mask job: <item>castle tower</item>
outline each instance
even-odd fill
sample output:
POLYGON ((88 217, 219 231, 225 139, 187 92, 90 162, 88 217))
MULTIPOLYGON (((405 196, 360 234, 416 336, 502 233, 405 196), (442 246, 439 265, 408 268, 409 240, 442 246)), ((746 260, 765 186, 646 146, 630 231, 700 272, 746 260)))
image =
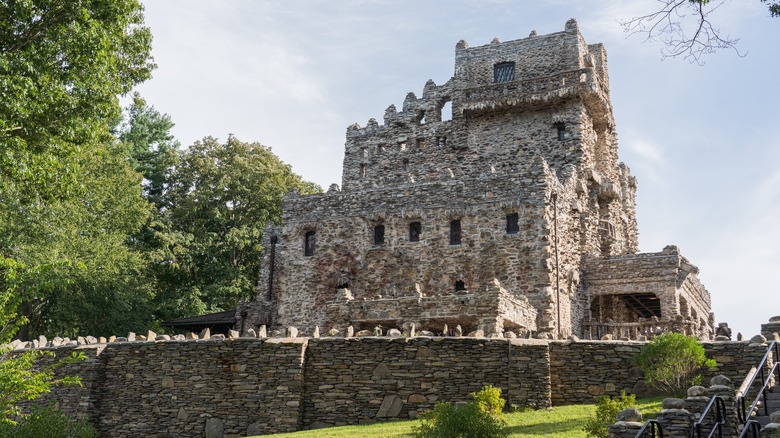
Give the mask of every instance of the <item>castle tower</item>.
POLYGON ((364 128, 356 124, 347 128, 342 184, 323 194, 302 196, 292 193, 286 198, 282 226, 266 229, 258 298, 240 312, 245 324, 295 325, 306 330, 352 325, 359 329, 402 326, 408 322, 435 333, 445 326, 497 336, 506 331, 554 338, 582 333, 592 313, 592 296, 581 281, 585 259, 631 255, 638 250, 635 205, 636 182, 626 165, 619 163, 615 127, 610 100, 606 53, 601 44, 587 45, 572 19, 562 32, 472 47, 463 41, 456 44, 454 77, 442 85, 427 81, 420 97, 408 93, 401 108, 387 107, 382 125, 371 119, 364 128), (452 114, 442 114, 449 103, 452 114))

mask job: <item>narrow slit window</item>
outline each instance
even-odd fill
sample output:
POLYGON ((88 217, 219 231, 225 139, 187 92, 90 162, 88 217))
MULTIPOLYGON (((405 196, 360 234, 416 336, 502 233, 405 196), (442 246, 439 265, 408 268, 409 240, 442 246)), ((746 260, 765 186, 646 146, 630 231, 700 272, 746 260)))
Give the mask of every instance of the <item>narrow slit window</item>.
POLYGON ((518 213, 511 213, 506 216, 506 234, 519 234, 519 217, 518 213))
POLYGON ((385 242, 385 226, 383 225, 376 225, 374 228, 374 244, 379 245, 384 244, 385 242))
POLYGON ((565 125, 562 123, 560 123, 556 125, 557 135, 557 139, 562 142, 565 138, 565 125))
POLYGON ((412 242, 417 242, 420 240, 421 230, 421 223, 419 222, 412 222, 409 226, 409 241, 412 242))
POLYGON ((304 245, 304 256, 313 256, 315 248, 315 231, 310 231, 305 234, 304 245))
POLYGON ((462 239, 461 220, 452 220, 450 224, 450 245, 460 245, 462 239))
POLYGON ((494 83, 498 83, 509 82, 514 80, 515 62, 502 62, 494 65, 494 83))

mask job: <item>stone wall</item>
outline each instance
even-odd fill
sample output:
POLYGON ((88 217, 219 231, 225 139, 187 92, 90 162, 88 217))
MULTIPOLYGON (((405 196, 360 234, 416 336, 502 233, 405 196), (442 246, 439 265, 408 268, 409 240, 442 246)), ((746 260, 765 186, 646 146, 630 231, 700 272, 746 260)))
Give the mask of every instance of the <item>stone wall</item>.
MULTIPOLYGON (((468 394, 488 384, 501 388, 508 405, 537 407, 592 402, 599 394, 618 395, 622 389, 630 392, 643 375, 631 364, 643 343, 612 341, 584 341, 572 342, 464 337, 417 337, 413 338, 365 337, 357 338, 280 338, 180 341, 118 342, 77 347, 91 358, 72 367, 67 373, 81 375, 85 388, 66 387, 55 389, 48 400, 55 400, 63 410, 78 417, 89 418, 106 437, 202 437, 241 436, 301 430, 320 426, 363 423, 395 418, 410 418, 442 401, 468 401, 468 394)), ((748 370, 762 358, 768 346, 741 342, 704 343, 708 355, 716 359, 720 366, 714 373, 725 375, 738 387, 748 370)), ((55 349, 59 353, 69 354, 73 347, 55 349)))
POLYGON ((520 406, 549 407, 549 360, 547 346, 544 341, 437 337, 408 339, 400 338, 328 338, 311 340, 307 348, 305 398, 303 423, 305 427, 364 423, 384 418, 412 418, 421 412, 432 409, 438 401, 466 402, 470 399, 469 394, 489 384, 501 388, 508 404, 520 406))

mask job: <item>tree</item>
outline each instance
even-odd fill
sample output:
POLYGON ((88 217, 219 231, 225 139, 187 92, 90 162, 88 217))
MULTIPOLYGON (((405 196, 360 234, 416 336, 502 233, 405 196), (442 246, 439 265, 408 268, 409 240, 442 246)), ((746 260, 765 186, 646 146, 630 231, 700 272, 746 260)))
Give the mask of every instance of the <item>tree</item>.
POLYGON ((224 144, 212 137, 206 137, 180 153, 179 163, 171 175, 164 199, 164 223, 158 229, 157 237, 161 243, 155 258, 160 293, 156 307, 161 311, 160 320, 184 315, 175 314, 184 310, 216 311, 234 309, 239 299, 250 299, 253 295, 259 269, 259 259, 263 230, 267 223, 280 223, 283 196, 292 189, 306 194, 320 191, 319 187, 303 180, 266 147, 258 143, 244 143, 231 135, 224 144))
MULTIPOLYGON (((146 276, 146 256, 129 245, 131 237, 140 230, 151 212, 151 206, 141 196, 140 185, 141 177, 127 163, 128 152, 124 145, 116 143, 99 147, 87 153, 81 153, 76 161, 82 172, 81 179, 67 198, 22 202, 20 193, 8 190, 0 192, 0 248, 5 249, 1 259, 4 268, 0 273, 0 296, 17 297, 10 303, 17 307, 14 325, 25 324, 21 337, 26 338, 40 334, 74 336, 79 334, 108 335, 145 329, 151 319, 152 286, 146 276)), ((5 309, 13 311, 13 305, 5 309)))
POLYGON ((108 126, 120 113, 117 95, 129 93, 133 86, 149 78, 154 65, 151 59, 151 33, 143 24, 142 6, 138 0, 21 0, 0 2, 0 104, 0 179, 3 183, 0 190, 10 183, 21 184, 24 193, 51 196, 67 194, 69 183, 77 180, 78 168, 73 160, 75 151, 110 140, 108 126))
MULTIPOLYGON (((682 57, 692 62, 703 63, 702 59, 704 55, 713 53, 719 49, 733 49, 739 55, 737 44, 740 39, 723 34, 721 30, 713 25, 710 16, 724 4, 726 0, 656 0, 662 5, 660 10, 626 20, 619 20, 620 24, 629 35, 638 34, 645 34, 645 41, 653 41, 659 38, 664 45, 661 51, 663 57, 682 57)), ((760 0, 767 4, 769 13, 773 17, 780 17, 780 0, 760 0)))
POLYGON ((689 337, 679 333, 665 333, 655 338, 643 347, 635 360, 649 384, 668 394, 676 396, 684 394, 690 386, 699 384, 701 380, 701 371, 714 369, 716 365, 715 361, 706 357, 704 349, 700 342, 694 337, 689 337))

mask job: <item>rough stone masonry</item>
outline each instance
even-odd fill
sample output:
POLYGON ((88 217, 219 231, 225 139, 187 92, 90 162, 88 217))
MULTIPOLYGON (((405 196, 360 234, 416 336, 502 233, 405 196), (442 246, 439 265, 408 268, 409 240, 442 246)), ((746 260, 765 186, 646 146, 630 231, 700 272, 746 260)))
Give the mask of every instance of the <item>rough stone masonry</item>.
POLYGON ((516 40, 471 47, 464 40, 456 43, 454 76, 441 86, 429 79, 419 97, 409 92, 400 109, 389 105, 382 124, 371 118, 365 127, 355 124, 347 128, 341 188, 334 184, 326 193, 302 196, 292 192, 285 198, 282 225, 266 228, 256 301, 240 304, 236 317, 241 331, 266 325, 273 329, 296 325, 304 334, 352 325, 356 330, 403 329, 409 325, 438 334, 461 325, 463 332, 481 331, 490 336, 514 336, 564 339, 572 334, 590 339, 606 336, 635 339, 671 328, 711 340, 715 332, 709 293, 697 279, 698 269, 681 255, 677 247, 669 246, 658 252, 639 254, 635 201, 637 183, 626 164, 619 163, 615 123, 610 99, 606 51, 601 44, 586 44, 574 19, 568 21, 563 31, 516 40), (451 118, 442 110, 451 103, 451 118))

